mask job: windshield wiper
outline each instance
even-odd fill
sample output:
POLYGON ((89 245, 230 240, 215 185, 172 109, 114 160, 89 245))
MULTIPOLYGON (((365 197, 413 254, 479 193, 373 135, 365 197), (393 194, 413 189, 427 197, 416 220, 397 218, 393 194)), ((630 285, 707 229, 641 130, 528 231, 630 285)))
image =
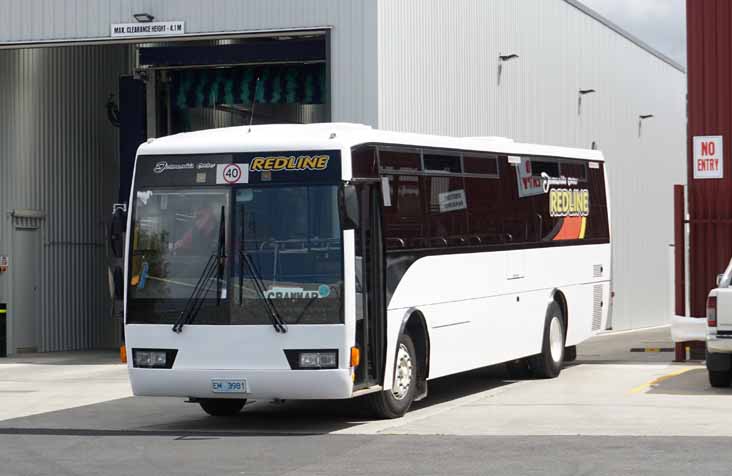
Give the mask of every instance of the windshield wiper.
POLYGON ((246 252, 245 243, 245 210, 243 206, 240 207, 240 241, 239 258, 240 262, 239 271, 239 300, 240 306, 243 305, 243 284, 244 264, 246 263, 255 288, 267 311, 275 331, 279 333, 286 333, 288 329, 285 323, 279 314, 271 299, 267 296, 265 288, 262 280, 258 273, 255 265, 252 261, 251 256, 246 252))
POLYGON ((226 257, 225 252, 225 209, 223 205, 221 208, 220 225, 217 254, 211 255, 196 285, 183 310, 173 326, 172 330, 177 333, 181 332, 184 325, 192 323, 195 319, 202 306, 206 296, 210 288, 210 281, 215 272, 217 284, 216 288, 217 296, 217 306, 220 306, 221 296, 221 282, 223 278, 226 257))

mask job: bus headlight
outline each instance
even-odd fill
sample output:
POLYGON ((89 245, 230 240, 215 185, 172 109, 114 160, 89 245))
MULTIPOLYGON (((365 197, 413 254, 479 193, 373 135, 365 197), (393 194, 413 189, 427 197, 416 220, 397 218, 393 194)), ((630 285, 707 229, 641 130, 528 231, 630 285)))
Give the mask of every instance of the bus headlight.
POLYGON ((337 350, 285 350, 286 355, 292 369, 334 369, 338 367, 338 354, 337 350))
POLYGON ((302 352, 299 357, 299 368, 336 368, 337 366, 336 352, 302 352))
POLYGON ((172 368, 174 358, 177 351, 163 349, 159 350, 153 349, 132 349, 133 357, 133 367, 138 368, 161 368, 168 369, 172 368))

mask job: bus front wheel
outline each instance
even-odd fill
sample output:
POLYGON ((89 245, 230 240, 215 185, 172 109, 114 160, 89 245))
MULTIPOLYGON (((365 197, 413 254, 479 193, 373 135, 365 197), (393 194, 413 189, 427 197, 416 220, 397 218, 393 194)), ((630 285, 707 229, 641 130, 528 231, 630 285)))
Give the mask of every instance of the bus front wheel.
POLYGON ((397 351, 395 360, 394 379, 391 390, 376 393, 368 395, 370 407, 377 418, 390 419, 402 417, 409 409, 414 400, 416 392, 418 371, 418 363, 414 344, 409 335, 404 334, 399 337, 397 345, 397 351))
POLYGON ((542 352, 530 358, 530 366, 535 377, 540 378, 553 378, 558 376, 561 370, 563 363, 565 348, 565 331, 564 320, 562 310, 557 302, 553 301, 549 306, 546 313, 542 345, 542 352))
POLYGON ((244 399, 201 399, 198 403, 207 414, 218 417, 231 416, 238 414, 244 406, 247 401, 244 399))

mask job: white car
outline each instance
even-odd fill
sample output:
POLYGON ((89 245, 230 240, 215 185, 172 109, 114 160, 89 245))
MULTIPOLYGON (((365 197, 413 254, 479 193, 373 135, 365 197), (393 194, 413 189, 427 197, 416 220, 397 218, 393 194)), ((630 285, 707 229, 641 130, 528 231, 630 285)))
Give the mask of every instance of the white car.
POLYGON ((707 318, 706 347, 707 351, 706 360, 710 383, 714 387, 728 387, 732 381, 732 288, 729 283, 732 278, 732 260, 724 273, 717 277, 717 287, 711 290, 708 295, 706 305, 707 318))

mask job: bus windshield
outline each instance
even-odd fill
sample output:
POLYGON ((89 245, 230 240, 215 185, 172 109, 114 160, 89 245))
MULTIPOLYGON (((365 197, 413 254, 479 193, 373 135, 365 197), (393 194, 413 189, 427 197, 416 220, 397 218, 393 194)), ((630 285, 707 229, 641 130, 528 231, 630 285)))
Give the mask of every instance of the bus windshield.
POLYGON ((331 185, 287 186, 249 188, 236 190, 234 204, 234 274, 231 320, 232 324, 267 324, 271 322, 264 300, 269 300, 285 323, 295 324, 308 323, 333 323, 342 321, 343 264, 337 193, 337 186, 331 185), (257 292, 257 286, 261 287, 263 292, 257 292))
POLYGON ((131 241, 127 323, 171 324, 175 322, 194 289, 212 255, 217 253, 221 211, 223 206, 227 231, 227 264, 221 283, 213 277, 203 284, 203 302, 194 324, 272 324, 269 306, 274 306, 279 317, 288 324, 342 323, 343 261, 336 185, 309 185, 287 186, 278 185, 241 188, 158 189, 136 191, 131 241))

